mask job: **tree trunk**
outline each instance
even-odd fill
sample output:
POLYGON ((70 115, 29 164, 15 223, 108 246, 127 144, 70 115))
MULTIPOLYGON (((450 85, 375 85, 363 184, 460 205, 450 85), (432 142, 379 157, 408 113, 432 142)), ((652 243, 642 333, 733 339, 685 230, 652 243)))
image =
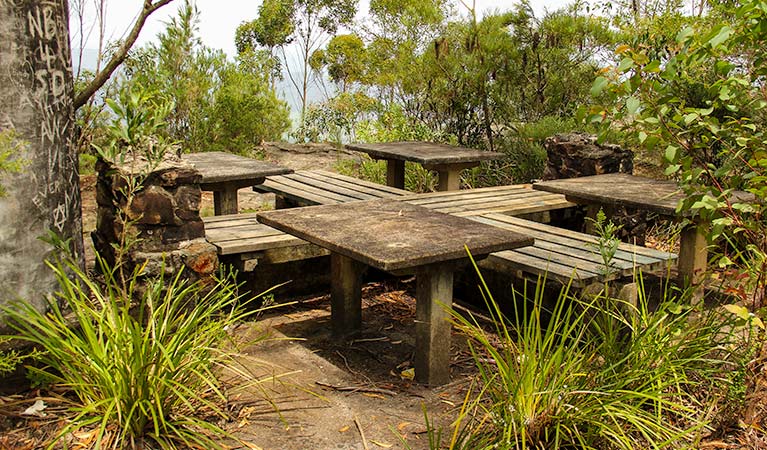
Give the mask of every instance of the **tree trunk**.
POLYGON ((23 149, 16 157, 26 162, 21 174, 0 174, 2 184, 6 187, 8 195, 0 200, 0 305, 19 298, 29 301, 41 308, 45 305, 42 299, 56 289, 56 280, 43 261, 50 255, 50 246, 37 239, 51 231, 66 239, 72 239, 70 244, 82 265, 83 253, 81 207, 77 159, 72 141, 74 128, 73 85, 69 40, 67 0, 0 0, 0 130, 13 129, 23 149))

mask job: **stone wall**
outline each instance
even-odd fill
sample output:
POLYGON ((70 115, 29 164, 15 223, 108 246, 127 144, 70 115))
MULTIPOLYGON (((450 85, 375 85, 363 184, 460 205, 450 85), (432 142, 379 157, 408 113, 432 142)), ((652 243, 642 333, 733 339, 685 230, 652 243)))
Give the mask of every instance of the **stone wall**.
POLYGON ((150 164, 143 158, 137 157, 120 164, 100 160, 97 164, 97 226, 92 236, 96 250, 110 265, 115 264, 118 255, 114 245, 132 241, 124 261, 130 270, 138 264, 146 264, 144 271, 145 275, 159 275, 163 269, 166 274, 184 271, 184 276, 194 280, 208 278, 218 267, 216 248, 205 240, 204 225, 199 214, 201 197, 200 183, 201 175, 192 165, 184 162, 175 154, 167 154, 159 164, 150 164))
POLYGON ((626 150, 615 144, 601 144, 597 142, 596 136, 583 133, 567 133, 555 135, 546 139, 544 145, 547 152, 547 162, 543 177, 544 180, 579 177, 609 173, 633 173, 633 152, 626 150))

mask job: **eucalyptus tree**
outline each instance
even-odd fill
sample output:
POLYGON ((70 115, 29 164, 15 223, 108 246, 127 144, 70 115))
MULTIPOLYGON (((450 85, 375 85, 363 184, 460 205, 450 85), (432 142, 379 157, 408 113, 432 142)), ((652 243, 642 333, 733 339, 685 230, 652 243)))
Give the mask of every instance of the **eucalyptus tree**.
POLYGON ((108 79, 125 58, 149 16, 173 0, 148 0, 137 2, 138 16, 127 37, 121 42, 108 62, 81 91, 75 92, 73 82, 67 1, 0 0, 0 131, 13 130, 14 138, 12 144, 15 159, 24 163, 21 174, 6 175, 2 181, 8 193, 0 201, 0 302, 22 297, 43 308, 42 298, 55 289, 56 279, 44 264, 51 248, 37 238, 52 231, 68 240, 78 259, 83 259, 82 221, 76 151, 73 145, 74 114, 108 79))
POLYGON ((259 9, 258 17, 239 26, 237 33, 237 45, 239 51, 259 47, 279 51, 284 65, 284 69, 301 102, 301 115, 303 120, 306 110, 311 68, 310 62, 313 52, 324 46, 328 39, 336 33, 340 27, 351 25, 357 10, 357 0, 265 0, 259 9), (289 54, 292 48, 296 54, 300 65, 298 74, 291 65, 289 54))

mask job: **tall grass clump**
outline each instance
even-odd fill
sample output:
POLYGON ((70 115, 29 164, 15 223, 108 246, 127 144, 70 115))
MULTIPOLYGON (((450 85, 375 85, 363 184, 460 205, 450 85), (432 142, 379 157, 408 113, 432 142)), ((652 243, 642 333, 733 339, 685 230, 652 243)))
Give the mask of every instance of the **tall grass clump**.
POLYGON ((183 280, 178 276, 148 280, 141 277, 139 267, 125 285, 116 275, 116 270, 101 262, 104 279, 99 282, 93 280, 66 256, 48 264, 58 280, 59 290, 48 304, 48 312, 40 312, 29 304, 18 304, 6 309, 11 325, 19 334, 15 338, 40 347, 39 365, 29 368, 31 376, 64 391, 73 415, 49 447, 64 443, 78 430, 96 432, 92 448, 220 448, 215 439, 227 434, 212 422, 227 417, 221 406, 226 398, 217 374, 232 363, 227 329, 247 316, 239 307, 236 287, 227 276, 208 286, 183 280))
POLYGON ((600 295, 581 300, 565 286, 551 310, 545 308, 542 279, 532 296, 516 299, 513 318, 506 317, 483 283, 483 293, 494 323, 490 330, 483 329, 473 318, 454 314, 455 323, 469 338, 470 347, 478 370, 478 378, 455 423, 449 448, 551 449, 564 448, 595 449, 694 448, 696 440, 706 433, 714 401, 703 394, 729 384, 728 376, 748 358, 747 350, 740 345, 744 329, 738 327, 732 315, 715 311, 702 312, 669 298, 653 310, 641 287, 637 306, 600 295))

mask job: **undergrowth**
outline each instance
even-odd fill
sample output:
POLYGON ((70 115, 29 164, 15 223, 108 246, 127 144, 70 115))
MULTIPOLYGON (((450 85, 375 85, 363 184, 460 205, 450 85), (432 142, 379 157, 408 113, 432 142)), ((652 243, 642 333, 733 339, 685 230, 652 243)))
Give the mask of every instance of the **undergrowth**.
POLYGON ((738 372, 753 355, 754 328, 724 309, 704 310, 677 296, 668 295, 655 306, 646 296, 640 276, 638 301, 635 305, 602 295, 580 298, 565 286, 552 308, 547 308, 543 293, 544 280, 540 280, 534 291, 515 294, 513 317, 506 317, 482 281, 482 292, 494 325, 486 330, 472 317, 453 312, 454 324, 467 336, 478 374, 450 431, 430 429, 431 448, 470 449, 548 449, 567 448, 592 449, 698 448, 699 440, 713 432, 717 414, 727 410, 727 399, 738 395, 743 384, 738 372))

